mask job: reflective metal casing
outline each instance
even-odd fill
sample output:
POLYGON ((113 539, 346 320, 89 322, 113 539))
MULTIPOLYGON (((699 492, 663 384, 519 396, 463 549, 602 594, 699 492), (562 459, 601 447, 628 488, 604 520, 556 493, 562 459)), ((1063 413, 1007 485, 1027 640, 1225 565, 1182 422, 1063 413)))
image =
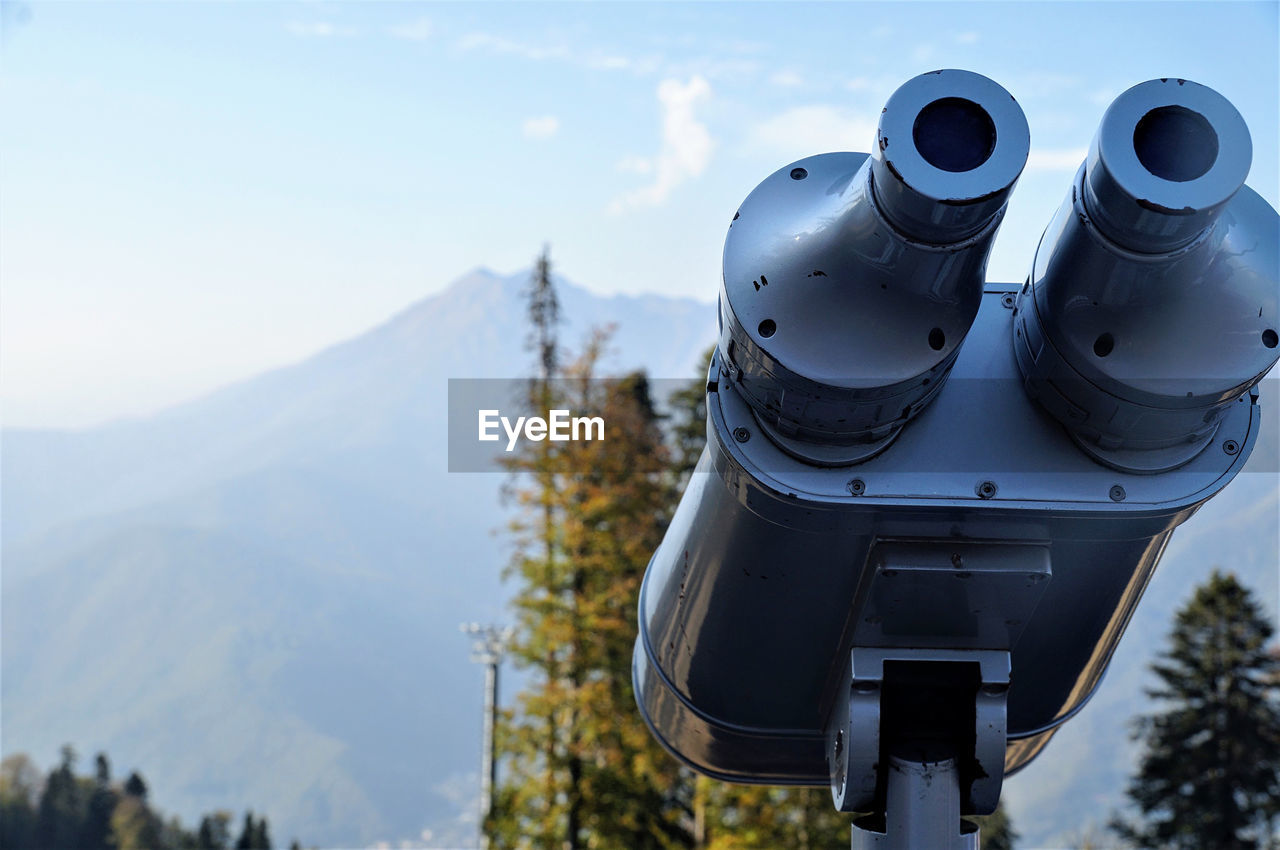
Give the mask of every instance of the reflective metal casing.
POLYGON ((797 161, 771 175, 747 197, 732 220, 725 246, 720 304, 720 348, 744 396, 781 444, 814 463, 846 462, 880 450, 902 425, 922 409, 942 385, 978 308, 989 251, 1009 194, 1026 160, 1030 140, 1022 111, 1003 88, 979 75, 950 69, 916 77, 893 95, 881 116, 875 154, 829 153, 797 161), (968 113, 936 115, 932 126, 944 130, 975 115, 984 122, 974 134, 976 167, 953 172, 929 164, 913 142, 913 126, 931 103, 952 101, 967 104, 968 113))
POLYGON ((672 753, 705 774, 742 783, 828 785, 839 808, 853 812, 878 794, 883 706, 895 706, 917 726, 913 702, 868 696, 878 681, 892 687, 891 665, 978 664, 972 748, 960 761, 965 811, 991 811, 1002 774, 1027 764, 1093 693, 1173 531, 1242 470, 1259 434, 1256 384, 1277 359, 1277 215, 1243 183, 1252 151, 1242 119, 1222 96, 1186 80, 1151 81, 1129 90, 1109 109, 1066 203, 1045 232, 1027 284, 983 284, 987 251, 1028 149, 1025 121, 1009 93, 977 75, 948 70, 913 79, 889 100, 872 154, 826 154, 799 161, 764 180, 735 216, 725 248, 718 349, 708 376, 707 447, 643 581, 633 673, 638 703, 653 733, 672 753))
POLYGON ((1243 186, 1251 155, 1248 131, 1238 113, 1220 94, 1189 81, 1168 79, 1145 82, 1121 95, 1106 114, 1066 200, 1042 237, 1028 284, 1020 295, 1015 347, 1029 391, 1079 439, 1082 447, 1104 463, 1123 469, 1153 472, 1174 468, 1204 449, 1232 403, 1277 362, 1277 289, 1280 218, 1252 189, 1243 186), (1167 147, 1183 153, 1139 156, 1141 134, 1172 136, 1167 147), (1168 116, 1144 131, 1151 115, 1168 116))
MULTIPOLYGON (((1093 692, 1173 530, 1239 472, 1257 436, 1258 410, 1250 394, 1232 401, 1209 447, 1177 471, 1155 476, 1118 472, 1094 462, 1024 391, 1011 344, 1015 312, 1006 305, 1018 286, 988 286, 972 330, 945 386, 886 452, 857 466, 822 469, 793 458, 761 433, 750 407, 718 360, 710 372, 708 447, 644 579, 634 673, 638 702, 653 732, 678 757, 708 775, 739 782, 824 785, 829 782, 823 729, 848 652, 872 570, 867 557, 878 541, 914 540, 1047 545, 1053 571, 1038 604, 1013 644, 1006 764, 1011 771, 1027 763, 1093 692), (1240 447, 1233 455, 1222 448, 1230 440, 1240 447), (746 428, 746 442, 733 435, 746 428)), ((964 577, 955 580, 955 604, 968 606, 964 577)))

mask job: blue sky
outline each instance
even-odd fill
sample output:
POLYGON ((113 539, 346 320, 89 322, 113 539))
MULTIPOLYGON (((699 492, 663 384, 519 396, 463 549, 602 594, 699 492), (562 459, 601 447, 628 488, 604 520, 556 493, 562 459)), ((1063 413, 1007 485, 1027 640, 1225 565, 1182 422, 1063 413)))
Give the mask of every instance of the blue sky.
POLYGON ((1216 88, 1234 102, 1251 128, 1255 154, 1249 184, 1277 205, 1278 5, 1274 3, 603 4, 223 3, 28 3, 0 0, 0 396, 5 424, 74 427, 145 413, 287 362, 368 327, 478 265, 507 273, 525 267, 547 241, 560 272, 593 290, 715 296, 725 226, 741 199, 772 170, 813 152, 868 149, 879 109, 896 86, 927 69, 956 66, 987 74, 1013 92, 1028 115, 1033 150, 992 258, 993 279, 1024 278, 1039 234, 1063 196, 1107 103, 1127 87, 1155 76, 1186 77, 1216 88))

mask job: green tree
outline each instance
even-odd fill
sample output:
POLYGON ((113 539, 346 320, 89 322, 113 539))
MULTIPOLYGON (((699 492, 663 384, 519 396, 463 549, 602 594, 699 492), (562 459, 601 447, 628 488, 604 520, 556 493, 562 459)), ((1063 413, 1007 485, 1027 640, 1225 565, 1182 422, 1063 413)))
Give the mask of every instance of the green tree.
POLYGON ((110 764, 105 753, 98 753, 95 760, 95 775, 92 788, 90 792, 79 844, 82 850, 112 850, 111 840, 111 819, 120 797, 111 784, 110 764))
POLYGON ((231 840, 230 824, 232 819, 231 813, 226 811, 220 811, 203 816, 197 834, 197 850, 228 850, 231 840))
POLYGON ((61 763, 48 777, 38 805, 34 834, 35 845, 42 850, 80 850, 79 843, 86 812, 86 799, 74 773, 75 753, 70 745, 64 745, 61 750, 61 763))
POLYGON ((540 442, 511 464, 513 471, 528 473, 517 497, 526 510, 516 529, 522 543, 509 574, 521 580, 515 603, 519 630, 510 652, 519 665, 532 669, 536 684, 518 697, 517 710, 507 716, 498 736, 509 779, 499 792, 491 831, 499 846, 544 846, 620 848, 666 848, 686 845, 685 809, 677 795, 679 767, 657 747, 636 711, 628 670, 636 631, 636 602, 645 564, 660 540, 672 498, 665 449, 647 378, 639 373, 604 383, 594 373, 605 339, 598 334, 550 390, 550 401, 579 415, 600 416, 606 424, 605 440, 561 443, 553 448, 540 442))
POLYGON ((979 850, 1013 850, 1019 837, 1012 824, 1002 800, 991 815, 975 818, 980 827, 979 840, 979 850))
POLYGON ((671 444, 673 472, 683 483, 696 466, 706 443, 707 409, 706 405, 707 389, 706 379, 710 361, 715 349, 711 347, 699 358, 703 365, 697 377, 672 392, 668 400, 671 411, 670 416, 669 437, 671 444))
POLYGON ((37 810, 43 776, 26 754, 15 754, 5 758, 0 764, 0 846, 6 850, 32 850, 35 846, 37 810))
POLYGON ((686 808, 678 797, 679 767, 658 748, 635 710, 629 671, 636 626, 636 600, 645 565, 661 537, 672 499, 665 444, 646 378, 638 373, 611 382, 598 379, 597 368, 608 334, 595 333, 579 358, 564 366, 557 338, 558 304, 545 251, 532 277, 529 310, 538 376, 530 385, 529 401, 535 410, 568 409, 578 416, 600 416, 606 424, 604 441, 532 442, 510 463, 520 515, 514 526, 517 552, 505 575, 520 582, 516 596, 517 632, 510 651, 515 663, 531 671, 531 683, 499 724, 498 743, 504 775, 487 829, 497 847, 664 848, 686 845, 686 808))
POLYGON ((272 846, 269 834, 268 818, 264 816, 258 820, 253 840, 253 850, 272 850, 272 846))
POLYGON ((137 771, 133 771, 129 776, 124 785, 124 793, 128 796, 137 798, 145 802, 148 792, 148 787, 142 776, 137 771))
POLYGON ((704 826, 698 846, 712 850, 771 850, 775 848, 791 848, 795 850, 813 850, 848 847, 852 818, 835 810, 827 788, 786 788, 762 786, 739 786, 699 778, 699 782, 709 785, 704 826))
POLYGON ((1161 686, 1147 693, 1164 705, 1163 710, 1138 720, 1134 737, 1143 739, 1146 750, 1126 792, 1143 817, 1139 824, 1113 820, 1113 829, 1124 839, 1142 848, 1250 850, 1261 847, 1280 800, 1280 671, 1276 657, 1266 650, 1273 631, 1251 593, 1232 576, 1215 569, 1207 583, 1197 588, 1190 602, 1177 613, 1168 648, 1152 666, 1161 686))
POLYGON ((235 850, 256 850, 256 843, 258 836, 258 827, 253 815, 252 811, 246 811, 244 817, 240 834, 235 844, 235 850))
POLYGON ((163 839, 163 826, 160 820, 149 808, 143 795, 125 794, 120 800, 112 813, 111 823, 112 845, 119 850, 167 850, 168 845, 163 839))

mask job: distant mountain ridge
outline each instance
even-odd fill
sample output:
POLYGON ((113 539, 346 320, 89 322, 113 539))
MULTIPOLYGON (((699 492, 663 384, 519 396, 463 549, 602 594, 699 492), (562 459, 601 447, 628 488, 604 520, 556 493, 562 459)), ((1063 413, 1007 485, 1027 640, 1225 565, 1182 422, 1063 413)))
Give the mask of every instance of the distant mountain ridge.
MULTIPOLYGON (((504 276, 480 268, 367 332, 309 357, 151 416, 75 432, 5 430, 0 475, 3 571, 3 752, 25 751, 47 764, 65 741, 87 754, 105 748, 122 769, 140 768, 160 794, 157 804, 188 819, 216 807, 265 809, 278 843, 348 847, 409 840, 417 846, 458 847, 473 842, 482 678, 457 627, 462 620, 509 621, 499 574, 510 554, 499 496, 500 474, 447 474, 444 422, 448 378, 527 376, 525 272, 504 276)), ((1236 570, 1276 612, 1278 535, 1275 475, 1246 474, 1177 533, 1095 701, 1060 733, 1043 757, 1005 786, 1024 847, 1062 846, 1045 843, 1117 806, 1134 749, 1126 739, 1131 714, 1144 709, 1142 667, 1164 640, 1172 611, 1214 564, 1236 570)), ((593 326, 616 324, 608 371, 643 367, 659 378, 691 378, 716 330, 715 308, 710 302, 650 295, 604 297, 557 279, 563 312, 562 341, 575 349, 593 326)))
MULTIPOLYGON (((462 619, 506 619, 499 573, 508 558, 496 475, 447 475, 444 451, 448 378, 528 376, 533 358, 525 349, 525 273, 503 276, 481 268, 365 333, 286 366, 151 416, 76 432, 6 430, 3 435, 3 661, 4 749, 51 759, 63 741, 139 766, 162 794, 161 805, 186 816, 215 807, 265 806, 277 837, 336 847, 415 838, 429 830, 443 847, 468 842, 477 764, 481 678, 456 627, 462 619)), ((617 324, 605 370, 641 366, 662 377, 690 377, 714 332, 714 311, 706 302, 650 296, 598 296, 558 278, 564 345, 576 349, 594 326, 617 324)))

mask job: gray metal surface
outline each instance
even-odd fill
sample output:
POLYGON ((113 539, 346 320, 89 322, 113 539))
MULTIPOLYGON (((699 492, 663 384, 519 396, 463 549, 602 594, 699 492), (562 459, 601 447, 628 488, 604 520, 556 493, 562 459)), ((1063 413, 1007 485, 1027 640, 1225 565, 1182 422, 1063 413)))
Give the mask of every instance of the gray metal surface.
POLYGON ((846 679, 838 686, 836 702, 830 715, 826 741, 833 802, 837 810, 849 812, 873 811, 883 779, 880 766, 887 741, 884 733, 883 698, 887 663, 916 663, 927 662, 975 666, 979 673, 972 714, 973 753, 965 753, 966 769, 958 786, 964 813, 989 814, 996 809, 1002 785, 1006 744, 1006 698, 1010 681, 1009 651, 896 647, 871 648, 855 647, 851 652, 846 679))
POLYGON ((733 218, 725 244, 720 302, 721 349, 743 395, 786 449, 812 463, 840 466, 882 451, 900 426, 921 410, 942 385, 975 315, 984 280, 987 257, 1008 196, 1028 155, 1027 123, 1015 101, 997 84, 969 72, 945 71, 917 77, 894 94, 881 118, 876 154, 829 153, 800 160, 773 173, 749 195, 733 218), (949 130, 964 130, 974 113, 990 124, 993 148, 971 169, 952 172, 931 165, 915 146, 949 130), (969 105, 956 114, 944 111, 913 137, 911 121, 936 99, 969 105))
POLYGON ((961 819, 955 759, 923 760, 890 755, 887 773, 887 812, 883 826, 877 822, 873 827, 870 819, 855 820, 851 844, 852 850, 978 850, 979 832, 972 823, 961 819))
POLYGON ((716 360, 710 377, 708 447, 644 580, 634 672, 639 703, 655 735, 678 756, 709 775, 740 782, 825 785, 828 780, 824 731, 858 618, 857 598, 871 576, 868 555, 883 540, 1002 541, 1049 546, 1053 577, 1012 650, 1013 683, 1008 698, 1007 770, 1020 768, 1093 692, 1174 528, 1241 470, 1257 435, 1258 411, 1251 395, 1232 403, 1210 447, 1176 471, 1155 477, 1116 471, 1096 463, 1024 390, 1012 347, 1014 316, 1004 303, 1017 285, 989 285, 972 330, 944 389, 883 454, 851 468, 819 468, 794 458, 770 442, 716 360), (744 443, 731 436, 740 427, 750 434, 744 443), (1222 448, 1230 440, 1240 448, 1232 455, 1222 448))
POLYGON ((1243 184, 1251 155, 1247 130, 1225 98, 1185 80, 1152 81, 1125 92, 1108 111, 1070 195, 1043 237, 1027 284, 982 284, 989 245, 1027 152, 1026 123, 1009 93, 977 75, 946 71, 913 79, 895 94, 882 115, 874 154, 826 154, 794 163, 765 180, 740 208, 726 241, 718 349, 708 376, 707 448, 643 581, 633 674, 638 703, 653 733, 672 753, 705 774, 740 783, 831 785, 838 807, 873 806, 882 816, 854 847, 970 847, 977 837, 953 833, 960 812, 994 808, 1002 775, 1028 763, 1093 694, 1174 530, 1241 471, 1258 437, 1257 381, 1277 360, 1277 213, 1243 184), (918 727, 949 737, 961 766, 941 796, 918 795, 930 767, 949 756, 909 754, 889 770, 884 759, 918 727), (946 702, 950 727, 926 712, 931 697, 946 702))
POLYGON ((1242 186, 1250 156, 1248 132, 1238 114, 1222 96, 1187 80, 1142 83, 1122 95, 1106 113, 1088 158, 1038 247, 1032 273, 1019 298, 1015 345, 1028 390, 1100 461, 1125 470, 1159 472, 1179 466, 1208 446, 1223 416, 1277 361, 1280 216, 1251 189, 1242 186), (1166 179, 1148 171, 1135 151, 1136 130, 1153 111, 1177 110, 1175 124, 1159 132, 1174 134, 1182 121, 1202 121, 1207 137, 1192 136, 1193 145, 1173 146, 1191 164, 1186 170, 1172 153, 1161 161, 1148 154, 1147 163, 1171 179, 1209 169, 1192 180, 1166 179), (1196 144, 1211 148, 1198 158, 1187 150, 1196 144))

